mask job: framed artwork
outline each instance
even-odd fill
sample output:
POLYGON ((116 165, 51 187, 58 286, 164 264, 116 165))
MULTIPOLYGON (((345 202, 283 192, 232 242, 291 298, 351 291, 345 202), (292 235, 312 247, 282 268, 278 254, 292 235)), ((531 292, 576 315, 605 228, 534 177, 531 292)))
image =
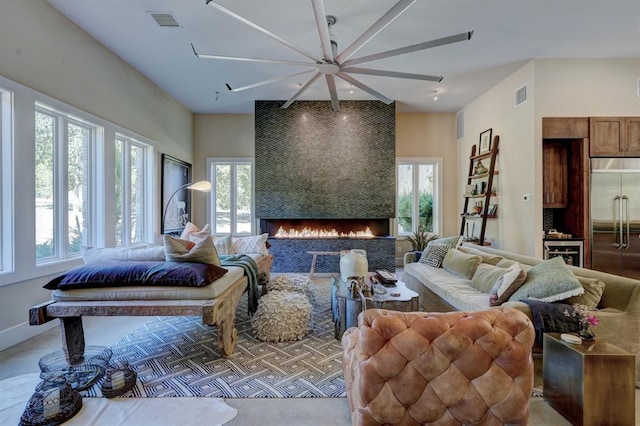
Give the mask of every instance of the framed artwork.
POLYGON ((192 164, 177 159, 162 153, 161 165, 161 233, 176 234, 182 232, 186 225, 191 219, 191 206, 190 191, 185 188, 191 182, 192 176, 192 164))
POLYGON ((483 154, 491 151, 491 145, 492 129, 490 128, 480 133, 480 137, 478 154, 483 154))

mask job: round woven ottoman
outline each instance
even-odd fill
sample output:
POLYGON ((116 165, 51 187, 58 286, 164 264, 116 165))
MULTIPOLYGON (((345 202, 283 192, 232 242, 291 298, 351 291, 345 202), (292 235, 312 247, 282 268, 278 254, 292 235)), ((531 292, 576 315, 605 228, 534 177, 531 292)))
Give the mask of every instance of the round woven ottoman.
POLYGON ((290 291, 302 293, 307 296, 312 305, 315 305, 315 294, 312 281, 306 276, 299 274, 288 274, 275 277, 268 283, 266 285, 267 292, 278 291, 290 291))
POLYGON ((281 342, 298 340, 302 338, 307 334, 313 308, 307 296, 302 293, 294 291, 271 291, 260 298, 257 310, 252 319, 252 324, 255 337, 262 341, 277 342, 281 342))

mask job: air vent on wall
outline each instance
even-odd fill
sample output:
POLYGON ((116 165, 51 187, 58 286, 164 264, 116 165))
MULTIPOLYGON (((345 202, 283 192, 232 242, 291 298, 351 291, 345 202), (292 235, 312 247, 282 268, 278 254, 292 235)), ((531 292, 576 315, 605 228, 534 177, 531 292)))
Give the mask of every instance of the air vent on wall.
POLYGON ((518 106, 522 104, 527 101, 527 95, 528 97, 527 90, 527 86, 525 83, 525 85, 515 91, 515 106, 518 106))
POLYGON ((464 109, 456 114, 456 139, 460 139, 464 137, 464 109))
POLYGON ((148 12, 160 27, 180 27, 172 13, 168 12, 148 12))

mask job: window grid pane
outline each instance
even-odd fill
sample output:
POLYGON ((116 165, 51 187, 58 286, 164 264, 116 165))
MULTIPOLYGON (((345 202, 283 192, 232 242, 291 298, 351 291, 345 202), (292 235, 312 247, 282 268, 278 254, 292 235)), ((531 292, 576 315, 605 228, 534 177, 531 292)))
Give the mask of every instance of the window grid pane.
POLYGON ((414 193, 413 186, 413 165, 409 164, 400 164, 398 167, 397 199, 398 205, 398 234, 408 234, 412 232, 413 228, 414 193))
POLYGON ((89 172, 88 150, 91 137, 91 133, 90 129, 73 124, 67 125, 67 160, 68 222, 68 251, 70 254, 79 253, 82 245, 87 245, 86 228, 88 221, 88 206, 86 194, 89 181, 87 177, 89 172))
POLYGON ((434 231, 433 230, 433 165, 421 164, 418 167, 418 192, 419 196, 418 211, 418 225, 430 232, 434 231))
POLYGON ((54 177, 54 167, 55 161, 54 150, 56 130, 56 118, 38 111, 35 115, 35 141, 36 157, 35 172, 36 198, 35 202, 36 216, 36 259, 41 259, 55 256, 54 224, 55 220, 54 177))
POLYGON ((236 192, 236 233, 242 233, 251 234, 251 223, 253 215, 252 208, 251 166, 247 164, 240 164, 236 166, 236 184, 235 188, 236 192))
POLYGON ((231 188, 231 165, 227 164, 217 164, 215 167, 215 181, 216 187, 215 198, 215 233, 231 233, 231 210, 230 206, 231 188))
POLYGON ((144 164, 144 155, 145 149, 139 146, 133 145, 130 150, 131 162, 130 160, 131 200, 131 214, 131 224, 130 243, 142 243, 144 239, 145 219, 145 197, 144 164))
POLYGON ((115 195, 114 199, 115 205, 115 245, 119 246, 123 244, 123 217, 124 213, 123 211, 124 203, 123 180, 123 146, 124 142, 120 139, 116 139, 115 142, 114 164, 115 168, 115 195))

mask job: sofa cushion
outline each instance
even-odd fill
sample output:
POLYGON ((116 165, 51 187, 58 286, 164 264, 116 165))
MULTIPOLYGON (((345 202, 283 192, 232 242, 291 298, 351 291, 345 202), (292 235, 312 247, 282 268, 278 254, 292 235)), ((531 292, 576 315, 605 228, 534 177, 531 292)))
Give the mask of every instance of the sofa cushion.
POLYGON ((466 254, 459 250, 452 248, 447 251, 442 263, 442 268, 445 270, 463 278, 471 279, 473 277, 478 266, 482 261, 481 257, 473 254, 466 254))
POLYGON ((510 299, 510 298, 524 283, 527 277, 527 272, 522 268, 518 262, 516 262, 510 266, 502 276, 498 278, 490 291, 490 296, 489 301, 491 306, 498 306, 510 299))
POLYGON ((561 302, 572 305, 575 304, 586 305, 590 311, 596 309, 600 301, 605 288, 605 283, 598 279, 593 279, 582 277, 576 277, 584 289, 585 291, 582 295, 569 297, 561 302))
MULTIPOLYGON (((482 258, 482 263, 484 263, 496 266, 500 261, 504 259, 503 257, 489 253, 484 252, 470 247, 465 246, 461 246, 457 249, 465 253, 477 255, 482 258)), ((509 266, 508 264, 505 268, 509 266)))
POLYGON ((420 258, 419 263, 423 263, 433 267, 437 268, 441 267, 444 258, 451 247, 449 244, 436 243, 432 241, 427 246, 424 253, 420 258))
POLYGON ((507 270, 506 268, 502 268, 485 263, 481 263, 476 270, 471 280, 471 286, 485 293, 490 293, 495 283, 507 270))
POLYGON ((529 298, 547 302, 552 302, 562 300, 572 296, 580 295, 584 293, 584 289, 573 273, 569 270, 561 257, 554 257, 554 258, 544 261, 532 267, 527 274, 527 278, 522 286, 511 296, 509 300, 523 300, 529 298))

